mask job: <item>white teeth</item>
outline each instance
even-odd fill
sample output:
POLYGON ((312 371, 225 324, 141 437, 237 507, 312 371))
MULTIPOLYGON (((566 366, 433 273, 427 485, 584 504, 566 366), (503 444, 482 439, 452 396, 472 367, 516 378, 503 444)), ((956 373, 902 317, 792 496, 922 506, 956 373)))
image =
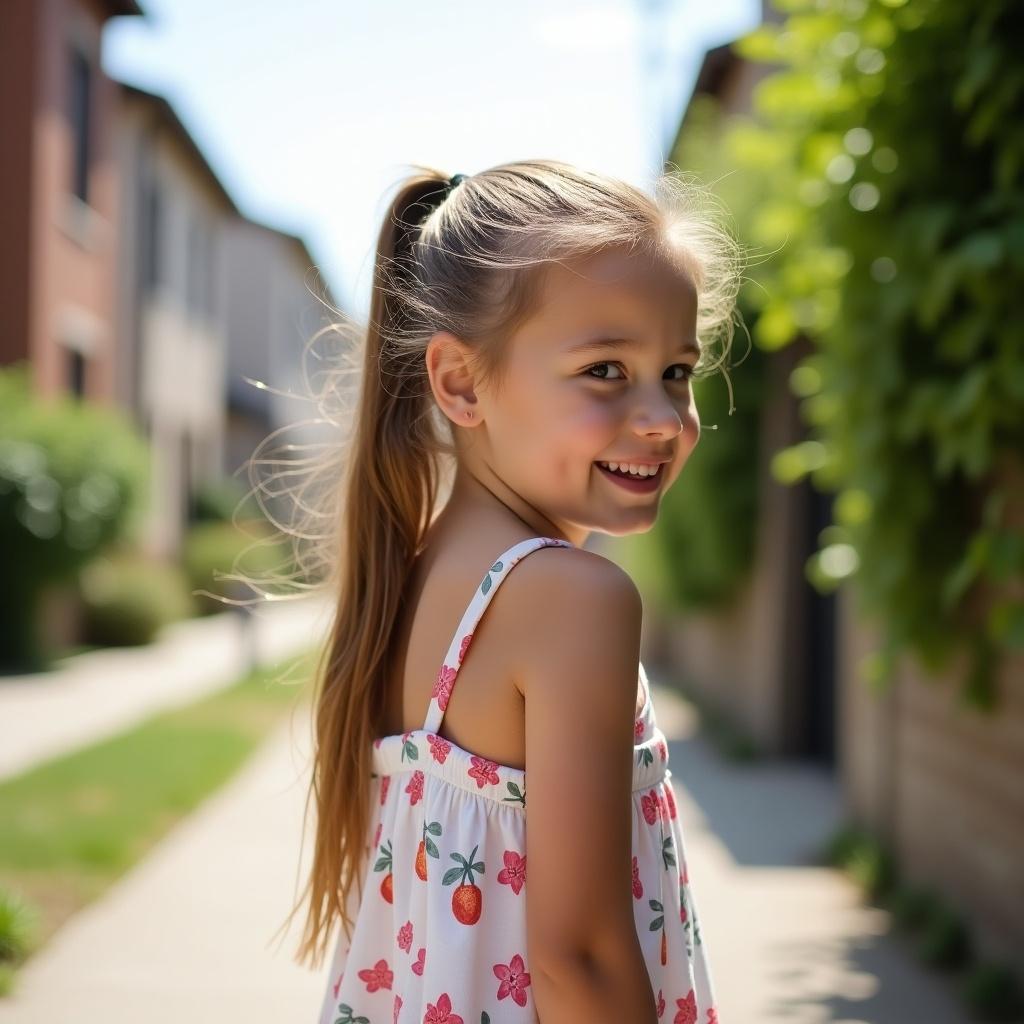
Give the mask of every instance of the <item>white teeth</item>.
POLYGON ((614 471, 628 472, 631 475, 642 477, 652 476, 656 474, 660 467, 656 465, 651 466, 602 462, 598 464, 614 471))

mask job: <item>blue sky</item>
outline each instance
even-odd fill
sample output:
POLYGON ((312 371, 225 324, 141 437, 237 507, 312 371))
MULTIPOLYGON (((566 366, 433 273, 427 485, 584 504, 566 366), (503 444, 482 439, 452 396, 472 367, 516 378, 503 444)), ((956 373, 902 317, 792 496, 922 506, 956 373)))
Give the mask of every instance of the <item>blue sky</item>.
POLYGON ((244 214, 302 236, 343 307, 359 316, 366 315, 375 240, 388 196, 413 160, 451 172, 471 173, 507 160, 549 156, 618 175, 644 188, 659 169, 705 50, 746 32, 759 22, 760 0, 572 2, 519 0, 513 5, 455 0, 415 3, 404 0, 139 0, 149 17, 110 20, 104 36, 104 66, 109 74, 167 97, 244 214))

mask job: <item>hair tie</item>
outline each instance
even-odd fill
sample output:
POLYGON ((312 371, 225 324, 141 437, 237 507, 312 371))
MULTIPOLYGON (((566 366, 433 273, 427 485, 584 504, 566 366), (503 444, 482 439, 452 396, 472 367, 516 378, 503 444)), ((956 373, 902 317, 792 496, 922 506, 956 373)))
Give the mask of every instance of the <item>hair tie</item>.
POLYGON ((456 173, 447 181, 447 192, 449 193, 468 177, 468 175, 460 173, 456 173))

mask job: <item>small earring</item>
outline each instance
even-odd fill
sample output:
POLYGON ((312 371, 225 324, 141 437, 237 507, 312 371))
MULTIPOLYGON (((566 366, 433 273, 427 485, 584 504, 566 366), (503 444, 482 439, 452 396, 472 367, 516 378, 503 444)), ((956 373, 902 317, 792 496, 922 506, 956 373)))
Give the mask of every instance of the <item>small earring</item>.
POLYGON ((472 419, 473 415, 473 414, 472 410, 470 410, 466 412, 466 416, 468 419, 472 419))

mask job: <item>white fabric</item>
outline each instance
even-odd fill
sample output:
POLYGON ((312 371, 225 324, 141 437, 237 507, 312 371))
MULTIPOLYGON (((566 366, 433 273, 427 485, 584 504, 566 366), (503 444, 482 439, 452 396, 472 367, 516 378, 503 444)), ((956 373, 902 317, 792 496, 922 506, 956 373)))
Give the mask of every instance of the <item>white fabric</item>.
MULTIPOLYGON (((423 728, 374 740, 370 835, 361 872, 364 883, 361 900, 354 887, 350 911, 356 919, 350 947, 340 926, 318 1024, 537 1024, 526 944, 525 891, 526 771, 493 763, 436 734, 475 628, 500 583, 519 560, 543 546, 575 546, 558 538, 532 537, 511 546, 492 564, 467 607, 439 672, 423 728)), ((635 724, 632 808, 632 882, 634 918, 660 1017, 675 1024, 716 1024, 718 1019, 710 972, 688 875, 683 834, 671 786, 666 739, 658 726, 643 664, 638 673, 648 700, 635 724)), ((566 882, 571 885, 572 865, 566 864, 566 882)))

